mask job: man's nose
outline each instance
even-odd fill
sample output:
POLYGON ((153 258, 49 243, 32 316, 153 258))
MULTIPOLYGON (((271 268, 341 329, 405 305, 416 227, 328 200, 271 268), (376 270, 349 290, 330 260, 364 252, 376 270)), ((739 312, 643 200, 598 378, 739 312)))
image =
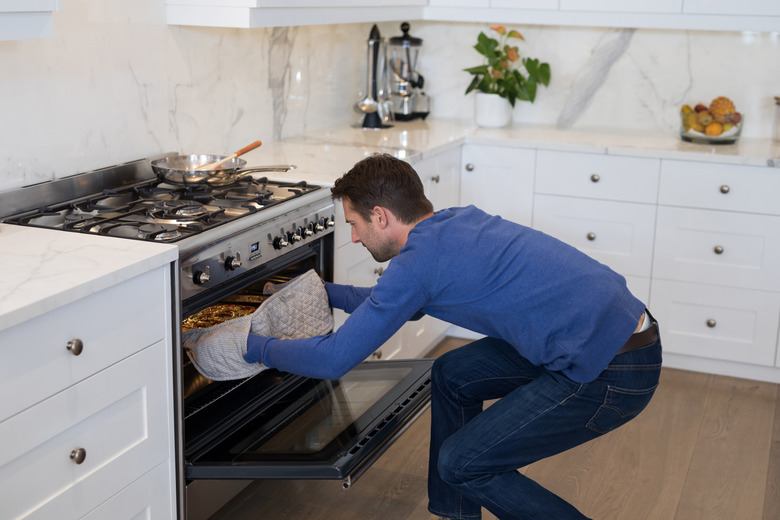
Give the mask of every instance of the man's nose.
POLYGON ((359 243, 360 241, 359 237, 355 229, 353 228, 352 227, 351 234, 351 239, 353 243, 359 243))

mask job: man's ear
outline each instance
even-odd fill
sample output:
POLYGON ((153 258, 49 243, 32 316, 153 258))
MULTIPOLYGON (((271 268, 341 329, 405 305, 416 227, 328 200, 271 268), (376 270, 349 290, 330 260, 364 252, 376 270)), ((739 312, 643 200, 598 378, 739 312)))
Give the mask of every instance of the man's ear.
POLYGON ((390 219, 394 217, 391 212, 386 208, 379 206, 375 206, 372 211, 372 215, 374 220, 376 224, 381 229, 385 229, 390 223, 390 219))

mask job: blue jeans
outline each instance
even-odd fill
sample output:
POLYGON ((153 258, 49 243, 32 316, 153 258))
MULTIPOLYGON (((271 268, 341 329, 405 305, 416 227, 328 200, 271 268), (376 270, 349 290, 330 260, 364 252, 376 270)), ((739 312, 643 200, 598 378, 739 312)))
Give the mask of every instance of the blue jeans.
POLYGON ((589 441, 622 425, 638 415, 648 404, 658 383, 662 359, 660 340, 645 347, 618 355, 594 382, 580 384, 557 372, 552 372, 531 364, 506 342, 492 338, 484 338, 447 353, 437 359, 432 371, 431 441, 428 486, 430 513, 452 519, 480 519, 483 506, 499 519, 550 520, 586 519, 576 508, 521 473, 517 469, 589 441), (499 400, 483 411, 483 401, 499 400))

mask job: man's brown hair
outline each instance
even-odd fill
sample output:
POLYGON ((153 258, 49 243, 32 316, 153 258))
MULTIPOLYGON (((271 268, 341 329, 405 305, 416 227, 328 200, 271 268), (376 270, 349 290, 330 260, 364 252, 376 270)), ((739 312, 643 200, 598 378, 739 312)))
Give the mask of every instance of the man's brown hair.
POLYGON ((403 224, 413 224, 433 211, 432 203, 426 198, 421 180, 411 165, 388 154, 376 153, 357 162, 353 168, 337 180, 331 190, 333 199, 347 199, 353 208, 364 220, 369 221, 374 207, 378 206, 388 208, 403 224))

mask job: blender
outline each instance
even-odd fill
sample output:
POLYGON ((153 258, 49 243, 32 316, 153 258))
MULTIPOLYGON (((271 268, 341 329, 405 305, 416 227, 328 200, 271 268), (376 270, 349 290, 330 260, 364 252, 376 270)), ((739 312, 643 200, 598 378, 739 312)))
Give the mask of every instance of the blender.
POLYGON ((399 26, 403 34, 389 39, 389 56, 388 60, 391 77, 391 96, 393 107, 394 118, 402 122, 419 118, 425 119, 429 112, 429 98, 422 90, 425 78, 416 70, 422 39, 414 37, 409 34, 410 27, 409 23, 405 22, 399 26))

